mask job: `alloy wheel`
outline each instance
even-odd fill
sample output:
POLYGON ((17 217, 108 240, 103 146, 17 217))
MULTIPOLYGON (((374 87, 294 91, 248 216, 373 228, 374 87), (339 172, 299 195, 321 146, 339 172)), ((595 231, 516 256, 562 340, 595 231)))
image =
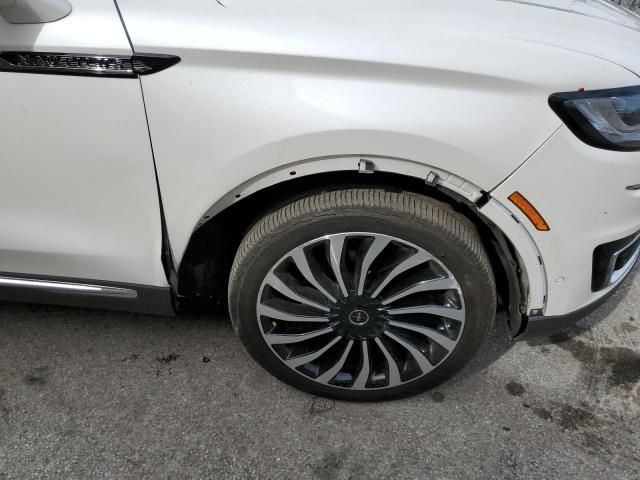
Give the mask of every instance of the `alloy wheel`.
POLYGON ((457 280, 438 258, 416 245, 392 236, 363 232, 351 232, 324 236, 296 247, 281 258, 268 273, 261 286, 257 303, 257 318, 263 339, 273 352, 287 367, 316 382, 333 387, 360 390, 393 388, 414 380, 432 371, 446 359, 456 347, 464 329, 465 311, 463 293, 457 280))

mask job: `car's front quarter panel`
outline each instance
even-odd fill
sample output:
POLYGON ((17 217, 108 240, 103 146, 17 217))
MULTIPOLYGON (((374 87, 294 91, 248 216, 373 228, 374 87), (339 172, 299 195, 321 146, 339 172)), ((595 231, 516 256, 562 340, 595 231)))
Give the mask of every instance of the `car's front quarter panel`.
POLYGON ((210 0, 191 0, 185 3, 158 0, 150 10, 143 0, 119 0, 119 5, 136 51, 150 51, 180 55, 181 63, 159 74, 142 79, 170 239, 175 258, 179 262, 195 226, 209 208, 240 185, 269 171, 303 160, 331 156, 370 155, 411 160, 452 173, 486 190, 492 189, 521 164, 562 125, 546 103, 550 92, 579 88, 585 79, 600 89, 626 83, 632 75, 617 65, 579 53, 489 34, 484 30, 464 30, 454 23, 473 25, 471 13, 419 2, 356 1, 352 2, 327 1, 313 4, 290 0, 261 1, 239 0, 218 3, 210 0))

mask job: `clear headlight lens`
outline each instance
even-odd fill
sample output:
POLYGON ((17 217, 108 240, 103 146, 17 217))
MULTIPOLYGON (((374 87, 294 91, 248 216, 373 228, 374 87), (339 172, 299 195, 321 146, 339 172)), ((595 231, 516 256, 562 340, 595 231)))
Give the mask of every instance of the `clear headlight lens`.
POLYGON ((627 88, 579 92, 559 93, 551 96, 549 102, 552 108, 572 131, 577 136, 586 143, 598 148, 622 151, 640 151, 640 87, 629 87, 627 88))

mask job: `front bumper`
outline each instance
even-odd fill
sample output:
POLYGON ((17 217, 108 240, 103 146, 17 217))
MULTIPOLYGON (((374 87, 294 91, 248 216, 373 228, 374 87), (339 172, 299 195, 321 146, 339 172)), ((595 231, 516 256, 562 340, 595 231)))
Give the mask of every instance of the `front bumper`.
MULTIPOLYGON (((632 238, 640 231, 640 191, 626 188, 640 182, 640 152, 614 152, 591 147, 581 142, 566 127, 562 128, 513 174, 490 194, 509 209, 514 219, 528 231, 537 248, 546 280, 546 298, 543 306, 531 305, 528 312, 532 326, 541 318, 558 320, 569 315, 578 315, 612 293, 632 267, 615 270, 608 273, 617 273, 606 278, 606 283, 594 290, 594 256, 598 247, 632 238), (515 191, 520 192, 535 206, 550 226, 549 232, 537 231, 530 222, 507 198, 515 191)), ((528 271, 541 265, 527 265, 528 271)))
POLYGON ((624 282, 624 280, 634 268, 630 268, 626 273, 614 287, 609 289, 607 293, 594 302, 568 314, 555 316, 537 316, 528 318, 523 332, 513 340, 523 341, 547 338, 557 333, 575 326, 578 322, 597 310, 609 299, 624 282))

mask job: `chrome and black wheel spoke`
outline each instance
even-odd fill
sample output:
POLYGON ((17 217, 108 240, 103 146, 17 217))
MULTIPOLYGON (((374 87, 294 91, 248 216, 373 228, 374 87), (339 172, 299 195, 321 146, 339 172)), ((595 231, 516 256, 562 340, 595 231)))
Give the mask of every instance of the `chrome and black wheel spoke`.
POLYGON ((458 287, 457 282, 451 278, 437 278, 433 279, 425 280, 413 285, 412 285, 382 300, 382 305, 389 305, 401 299, 417 293, 431 292, 455 289, 458 287))
POLYGON ((361 364, 357 376, 352 384, 352 388, 357 389, 364 389, 369 380, 371 370, 370 366, 369 349, 367 341, 361 341, 361 364))
POLYGON ((418 306, 398 308, 396 309, 389 309, 388 312, 391 315, 416 314, 426 314, 449 318, 463 323, 465 314, 464 310, 446 307, 430 305, 418 305, 418 306))
POLYGON ((348 292, 343 275, 343 272, 341 268, 344 246, 346 235, 334 235, 329 238, 329 254, 331 267, 336 280, 339 286, 341 294, 345 297, 348 297, 348 292))
POLYGON ((341 371, 352 348, 355 340, 349 340, 342 354, 334 365, 315 379, 317 381, 323 383, 328 383, 341 371))
POLYGON ((413 254, 396 265, 385 275, 383 280, 379 284, 371 296, 372 298, 376 298, 390 282, 403 273, 427 262, 433 260, 433 257, 429 254, 425 252, 419 252, 413 254))
POLYGON ((328 312, 330 311, 329 307, 313 301, 294 291, 273 273, 270 273, 264 282, 289 299, 295 302, 315 308, 322 311, 328 312))
POLYGON ((314 323, 326 323, 330 321, 329 316, 317 316, 299 315, 286 312, 263 304, 258 306, 258 315, 265 316, 274 320, 279 320, 287 322, 314 323))
POLYGON ((397 362, 384 344, 379 338, 375 338, 376 344, 383 354, 386 360, 386 364, 387 370, 386 372, 387 386, 396 386, 401 384, 401 380, 397 362))
POLYGON ((448 351, 452 351, 456 347, 457 342, 449 337, 447 334, 439 332, 433 329, 426 327, 409 323, 400 322, 400 321, 391 320, 388 325, 418 333, 437 343, 448 351))
POLYGON ((303 333, 285 334, 265 334, 266 341, 271 345, 290 344, 307 341, 334 331, 333 326, 324 328, 303 333))
POLYGON ((305 365, 316 360, 322 356, 336 344, 341 340, 341 337, 335 337, 324 346, 317 350, 307 354, 293 357, 285 360, 285 362, 289 367, 295 368, 300 366, 305 365))
POLYGON ((370 246, 369 246, 360 266, 360 270, 357 277, 358 281, 357 295, 362 296, 365 284, 369 270, 372 264, 381 253, 389 244, 391 240, 385 237, 375 237, 370 246))
POLYGON ((427 373, 431 371, 435 367, 431 363, 426 357, 424 353, 422 352, 415 346, 401 337, 393 333, 388 329, 384 334, 396 342, 409 352, 415 361, 418 365, 422 373, 427 373))
POLYGON ((310 266, 306 255, 304 249, 298 249, 291 252, 290 256, 299 271, 309 283, 325 296, 331 303, 336 303, 336 298, 328 292, 324 286, 320 284, 310 266))
POLYGON ((285 365, 313 381, 326 385, 357 390, 397 387, 434 370, 456 347, 464 326, 466 315, 462 290, 451 272, 435 257, 417 246, 387 235, 355 232, 330 235, 311 241, 292 250, 275 265, 263 281, 256 308, 259 323, 264 340, 285 365))

